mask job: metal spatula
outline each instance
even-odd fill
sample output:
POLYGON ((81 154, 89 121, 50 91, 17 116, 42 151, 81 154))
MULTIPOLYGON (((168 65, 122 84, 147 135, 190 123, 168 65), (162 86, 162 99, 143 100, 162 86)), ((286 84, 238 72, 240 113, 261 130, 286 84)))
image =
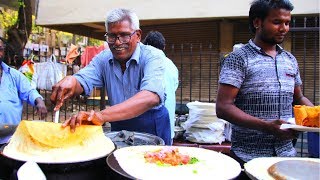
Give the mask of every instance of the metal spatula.
POLYGON ((55 111, 54 119, 54 123, 59 123, 59 110, 55 111))

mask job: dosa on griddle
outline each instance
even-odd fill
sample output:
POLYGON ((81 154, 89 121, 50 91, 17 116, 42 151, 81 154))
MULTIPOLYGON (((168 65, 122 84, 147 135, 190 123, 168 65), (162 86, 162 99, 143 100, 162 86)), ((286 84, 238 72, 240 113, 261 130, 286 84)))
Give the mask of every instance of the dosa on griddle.
POLYGON ((319 162, 310 161, 306 160, 285 160, 275 163, 268 168, 268 172, 270 176, 277 180, 297 179, 318 180, 320 179, 319 170, 320 166, 319 162))
POLYGON ((201 148, 172 146, 168 147, 164 146, 156 146, 147 145, 143 146, 131 146, 118 149, 113 152, 114 155, 121 168, 128 174, 133 177, 137 179, 151 179, 153 180, 176 179, 232 179, 238 176, 241 171, 241 168, 238 162, 228 156, 218 152, 201 148), (172 166, 168 165, 162 165, 155 163, 151 163, 147 162, 143 155, 147 152, 154 152, 166 148, 178 148, 179 152, 182 154, 197 158, 199 162, 192 164, 172 166))
POLYGON ((113 151, 115 147, 112 141, 107 137, 104 134, 101 126, 88 125, 84 125, 77 127, 75 133, 71 133, 70 127, 62 128, 60 123, 45 122, 35 121, 21 121, 17 129, 11 139, 9 143, 4 149, 4 154, 15 159, 24 160, 32 160, 36 162, 67 162, 72 161, 72 162, 88 160, 106 155, 113 151))
POLYGON ((32 139, 46 146, 58 148, 58 147, 63 148, 74 146, 81 143, 89 138, 91 134, 98 132, 102 128, 99 126, 85 125, 78 127, 74 133, 70 133, 70 127, 63 128, 60 123, 53 123, 51 122, 41 123, 34 121, 27 121, 23 122, 26 127, 27 132, 24 133, 29 133, 32 139))

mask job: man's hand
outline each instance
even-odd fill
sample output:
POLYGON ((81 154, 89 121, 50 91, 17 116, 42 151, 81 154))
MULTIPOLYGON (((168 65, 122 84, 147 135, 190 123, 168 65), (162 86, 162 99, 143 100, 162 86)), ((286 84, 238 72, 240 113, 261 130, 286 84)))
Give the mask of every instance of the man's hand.
POLYGON ((72 132, 74 132, 76 128, 76 126, 81 126, 79 125, 86 124, 103 125, 104 123, 103 117, 101 113, 100 112, 96 112, 93 110, 92 110, 89 112, 81 111, 77 114, 73 115, 71 118, 64 122, 62 126, 65 127, 69 125, 72 132))
POLYGON ((272 134, 276 137, 281 139, 282 140, 286 140, 297 139, 299 136, 299 132, 291 129, 280 129, 281 124, 287 124, 289 123, 283 120, 275 120, 270 122, 269 123, 269 127, 268 129, 271 134, 272 134))
POLYGON ((67 76, 52 87, 52 94, 50 98, 51 102, 56 105, 55 106, 54 111, 58 111, 65 101, 66 100, 74 96, 74 95, 78 95, 82 93, 83 91, 83 89, 80 84, 75 77, 71 76, 67 76))
POLYGON ((47 109, 43 100, 39 97, 35 100, 36 108, 36 114, 38 114, 38 115, 42 120, 45 119, 46 115, 47 117, 47 109))

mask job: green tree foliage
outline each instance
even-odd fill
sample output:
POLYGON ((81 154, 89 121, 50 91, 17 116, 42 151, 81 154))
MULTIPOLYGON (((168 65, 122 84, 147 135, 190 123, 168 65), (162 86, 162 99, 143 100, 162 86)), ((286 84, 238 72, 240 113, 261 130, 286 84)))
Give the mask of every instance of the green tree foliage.
POLYGON ((9 27, 13 26, 16 22, 18 17, 18 12, 13 10, 5 9, 7 10, 1 10, 0 13, 0 28, 4 29, 6 31, 9 27))
MULTIPOLYGON (((3 9, 5 10, 0 11, 0 28, 4 30, 5 32, 7 31, 9 27, 13 26, 17 21, 18 15, 18 11, 7 9, 3 9)), ((32 33, 39 33, 43 32, 43 28, 35 24, 35 16, 32 16, 32 33)))
POLYGON ((103 41, 96 39, 90 38, 89 43, 89 45, 95 46, 99 46, 103 44, 103 41))

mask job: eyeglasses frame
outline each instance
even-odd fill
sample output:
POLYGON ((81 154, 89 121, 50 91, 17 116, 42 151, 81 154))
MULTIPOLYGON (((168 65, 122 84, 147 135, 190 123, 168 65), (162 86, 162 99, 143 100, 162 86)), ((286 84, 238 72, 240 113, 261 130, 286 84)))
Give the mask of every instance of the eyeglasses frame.
POLYGON ((126 43, 130 42, 131 38, 136 32, 136 29, 134 32, 129 35, 127 35, 123 36, 119 35, 115 37, 115 41, 113 42, 109 42, 108 39, 108 31, 107 34, 106 32, 104 36, 106 41, 107 42, 111 44, 117 43, 116 42, 118 39, 120 43, 126 43), (120 40, 120 37, 126 37, 124 36, 129 36, 129 38, 127 42, 124 42, 120 40))

